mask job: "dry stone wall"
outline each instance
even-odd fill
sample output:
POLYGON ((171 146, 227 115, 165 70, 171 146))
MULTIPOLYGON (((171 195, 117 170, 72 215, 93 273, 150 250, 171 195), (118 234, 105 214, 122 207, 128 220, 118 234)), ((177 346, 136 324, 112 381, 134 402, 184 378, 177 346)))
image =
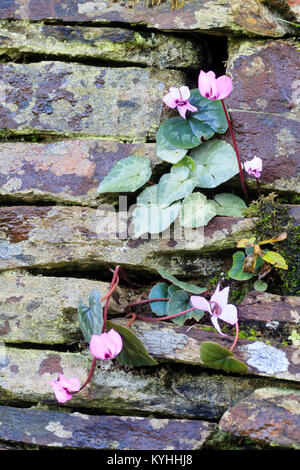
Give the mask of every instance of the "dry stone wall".
MULTIPOLYGON (((187 1, 181 9, 174 9, 168 0, 153 6, 141 0, 132 7, 126 1, 74 0, 0 0, 0 392, 0 450, 20 448, 117 449, 167 449, 184 450, 232 448, 239 449, 300 448, 300 353, 299 344, 288 339, 293 332, 300 333, 300 304, 298 295, 283 296, 278 293, 249 291, 238 307, 241 333, 236 357, 249 365, 246 375, 228 374, 207 368, 200 359, 199 348, 203 341, 215 341, 228 348, 232 342, 233 329, 226 331, 230 336, 220 337, 205 324, 177 326, 167 322, 153 323, 135 321, 132 329, 158 364, 153 368, 125 368, 114 362, 99 361, 90 384, 65 405, 59 407, 47 382, 56 378, 59 373, 85 381, 91 362, 91 354, 83 343, 77 318, 78 298, 86 299, 94 287, 104 295, 109 291, 110 267, 120 265, 133 282, 126 277, 112 296, 108 313, 117 324, 124 325, 127 304, 142 296, 139 284, 150 290, 150 283, 158 279, 157 266, 162 266, 178 277, 201 284, 226 276, 237 240, 253 235, 257 218, 215 217, 205 228, 192 230, 190 241, 170 235, 161 238, 133 239, 125 210, 119 207, 118 195, 99 195, 96 188, 117 162, 133 154, 148 158, 155 177, 161 174, 165 165, 156 156, 155 135, 162 121, 173 114, 163 104, 162 99, 170 86, 188 85, 195 89, 199 70, 215 69, 220 74, 227 73, 233 80, 233 91, 226 101, 243 162, 257 156, 262 158, 264 167, 260 189, 266 195, 273 191, 281 197, 296 225, 299 221, 300 49, 299 34, 300 12, 298 2, 293 0, 203 0, 187 1), (110 202, 110 211, 101 206, 110 202)), ((248 176, 246 183, 252 198, 257 198, 255 180, 248 176)), ((238 189, 238 178, 233 178, 225 188, 238 189)), ((222 138, 231 143, 229 131, 222 138)))

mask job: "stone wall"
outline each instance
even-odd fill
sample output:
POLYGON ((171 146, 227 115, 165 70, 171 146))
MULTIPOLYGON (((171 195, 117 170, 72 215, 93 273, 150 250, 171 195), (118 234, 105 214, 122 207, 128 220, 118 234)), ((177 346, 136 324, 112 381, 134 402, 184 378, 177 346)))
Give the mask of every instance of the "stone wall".
MULTIPOLYGON (((162 172, 162 162, 156 157, 155 134, 161 122, 172 113, 163 106, 162 98, 170 86, 189 85, 195 89, 199 70, 214 70, 219 74, 227 73, 233 80, 233 93, 226 99, 243 162, 257 155, 263 160, 262 194, 275 192, 298 224, 299 218, 300 53, 299 28, 290 23, 300 23, 299 2, 292 0, 203 0, 187 1, 182 8, 172 9, 168 0, 153 5, 141 0, 133 6, 125 1, 87 0, 0 0, 0 403, 0 450, 16 448, 137 449, 239 449, 300 448, 300 349, 288 339, 293 331, 300 331, 300 301, 297 295, 282 296, 279 292, 261 293, 249 291, 239 306, 241 338, 236 349, 238 358, 248 364, 247 375, 227 374, 205 367, 198 354, 202 341, 212 340, 228 348, 232 337, 222 337, 204 326, 178 326, 165 322, 153 325, 142 321, 134 322, 132 329, 159 364, 153 368, 125 368, 114 362, 99 362, 90 384, 70 401, 59 407, 47 383, 60 373, 86 380, 92 356, 83 344, 77 318, 78 297, 85 299, 93 288, 108 292, 109 267, 121 266, 133 282, 122 281, 111 301, 109 313, 122 325, 128 303, 142 294, 136 282, 150 290, 150 283, 158 279, 157 267, 161 265, 180 278, 208 283, 217 278, 225 279, 237 241, 252 234, 256 223, 254 218, 215 217, 197 236, 201 243, 169 239, 131 239, 126 232, 125 214, 119 213, 121 228, 118 238, 108 237, 105 228, 112 221, 98 205, 109 202, 118 209, 118 197, 98 195, 97 187, 113 166, 124 157, 135 154, 148 158, 155 176, 162 172)), ((252 199, 257 199, 255 181, 249 176, 246 181, 252 199)), ((226 186, 239 192, 239 181, 234 177, 226 186)), ((232 142, 229 133, 221 137, 232 142)))

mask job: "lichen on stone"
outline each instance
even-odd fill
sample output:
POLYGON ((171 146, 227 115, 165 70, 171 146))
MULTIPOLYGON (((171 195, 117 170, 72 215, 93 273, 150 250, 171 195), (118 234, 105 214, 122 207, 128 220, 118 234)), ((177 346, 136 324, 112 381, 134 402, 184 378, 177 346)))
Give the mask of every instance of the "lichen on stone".
POLYGON ((249 357, 246 364, 255 368, 261 372, 267 373, 269 375, 274 375, 281 372, 287 372, 289 365, 289 361, 286 356, 285 352, 279 350, 273 347, 262 342, 257 341, 240 348, 248 353, 249 357))

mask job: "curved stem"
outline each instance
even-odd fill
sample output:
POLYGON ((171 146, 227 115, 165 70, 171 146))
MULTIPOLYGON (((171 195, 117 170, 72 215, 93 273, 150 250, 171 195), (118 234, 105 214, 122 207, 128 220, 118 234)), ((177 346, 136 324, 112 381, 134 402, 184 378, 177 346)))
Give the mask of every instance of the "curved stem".
POLYGON ((158 318, 153 318, 145 317, 140 315, 136 315, 136 318, 141 320, 153 322, 167 320, 174 318, 187 313, 196 309, 196 306, 185 311, 175 314, 158 318))
POLYGON ((232 128, 227 110, 223 98, 221 101, 225 115, 227 121, 231 136, 233 144, 237 159, 239 170, 242 189, 247 203, 249 203, 249 198, 245 184, 245 183, 242 166, 240 157, 235 138, 234 133, 232 128))
POLYGON ((91 365, 91 367, 87 378, 83 385, 80 388, 77 392, 72 392, 72 394, 75 394, 80 392, 89 382, 93 374, 96 362, 96 358, 94 356, 91 365))
MULTIPOLYGON (((109 289, 109 292, 113 290, 114 287, 118 285, 119 281, 119 279, 118 272, 120 267, 118 265, 115 269, 112 281, 111 282, 109 289)), ((110 295, 109 295, 106 300, 105 307, 104 306, 103 322, 102 333, 104 333, 105 332, 107 316, 108 308, 110 297, 110 295)))
MULTIPOLYGON (((114 274, 108 292, 101 300, 102 301, 106 300, 104 311, 103 320, 103 324, 102 333, 105 332, 107 313, 110 297, 118 285, 119 281, 119 279, 118 272, 120 267, 118 266, 114 269, 114 274)), ((88 376, 86 380, 82 386, 80 388, 78 392, 74 392, 72 393, 77 393, 81 391, 89 382, 93 374, 96 362, 96 357, 93 357, 93 358, 88 376)))
MULTIPOLYGON (((111 296, 114 291, 115 291, 118 286, 118 284, 116 281, 114 285, 105 296, 100 299, 101 301, 102 302, 111 296)), ((119 277, 118 278, 119 280, 119 277)))
POLYGON ((129 328, 135 320, 136 318, 136 314, 132 313, 128 314, 130 315, 125 315, 127 316, 131 315, 132 317, 125 326, 127 328, 129 328))
POLYGON ((171 299, 166 297, 167 298, 159 298, 147 299, 135 302, 130 303, 126 306, 128 307, 132 307, 133 306, 142 304, 150 302, 159 301, 168 301, 171 299))
POLYGON ((235 325, 236 331, 235 339, 231 347, 230 346, 230 351, 234 351, 233 350, 235 347, 237 343, 239 335, 239 328, 238 321, 235 325))

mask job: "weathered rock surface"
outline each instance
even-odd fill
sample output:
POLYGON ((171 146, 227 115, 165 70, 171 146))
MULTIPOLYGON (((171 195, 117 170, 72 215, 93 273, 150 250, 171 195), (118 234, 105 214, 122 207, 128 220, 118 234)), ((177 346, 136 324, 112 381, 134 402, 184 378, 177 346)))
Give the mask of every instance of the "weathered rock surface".
MULTIPOLYGON (((234 129, 242 159, 246 161, 256 156, 263 160, 263 171, 260 180, 263 186, 282 191, 292 191, 299 192, 300 185, 299 172, 299 157, 300 145, 299 141, 300 129, 300 77, 299 72, 300 54, 297 50, 297 42, 292 40, 246 41, 231 41, 227 71, 233 80, 233 91, 226 101, 229 107, 234 129)), ((248 176, 247 183, 253 186, 257 183, 254 178, 248 176)))
MULTIPOLYGON (((204 365, 201 360, 199 350, 201 343, 205 341, 212 341, 217 343, 224 347, 229 349, 233 342, 233 337, 223 337, 212 331, 198 327, 180 327, 162 322, 158 322, 154 326, 152 322, 134 322, 131 328, 143 343, 150 354, 161 362, 173 361, 196 365, 204 365)), ((300 349, 291 347, 275 347, 260 341, 255 341, 243 339, 239 339, 238 344, 235 348, 234 353, 236 358, 244 362, 248 365, 248 373, 252 375, 265 376, 273 378, 278 378, 300 382, 300 349)), ((125 319, 117 319, 116 321, 124 325, 125 319)))
POLYGON ((141 33, 128 29, 106 27, 102 28, 60 25, 46 25, 42 22, 32 23, 26 21, 14 22, 2 20, 0 24, 0 34, 1 38, 0 55, 8 56, 12 58, 17 57, 20 53, 53 55, 78 59, 87 57, 126 64, 137 64, 163 68, 181 68, 188 67, 198 69, 202 65, 204 57, 200 41, 194 41, 173 36, 146 32, 141 33))
POLYGON ((111 140, 85 139, 72 139, 55 142, 42 143, 12 142, 0 143, 0 199, 7 201, 22 201, 27 203, 40 202, 57 202, 67 204, 75 204, 96 206, 107 200, 107 195, 99 195, 97 189, 100 183, 118 161, 131 155, 139 155, 150 159, 152 167, 160 162, 155 154, 155 144, 147 143, 129 144, 111 140))
POLYGON ((156 273, 157 265, 163 265, 175 274, 190 275, 196 274, 206 276, 224 270, 224 256, 218 259, 218 255, 223 250, 236 247, 236 240, 250 236, 254 223, 253 219, 226 217, 216 217, 205 227, 186 232, 179 231, 174 238, 166 231, 160 239, 156 236, 150 238, 129 239, 127 230, 128 220, 127 214, 80 207, 45 206, 41 207, 27 206, 0 208, 0 271, 22 268, 82 268, 80 269, 119 264, 129 269, 156 273), (202 257, 213 253, 216 258, 213 262, 210 257, 202 257))
MULTIPOLYGON (((193 418, 208 420, 219 420, 225 411, 258 388, 270 385, 270 381, 261 378, 241 377, 209 373, 190 368, 159 367, 127 370, 113 365, 111 361, 98 361, 97 365, 89 385, 61 407, 74 407, 84 409, 96 409, 107 414, 154 416, 158 417, 193 418)), ((82 384, 86 379, 91 365, 92 357, 89 353, 64 353, 55 351, 22 349, 6 347, 0 343, 0 401, 4 406, 9 402, 11 406, 27 403, 57 404, 52 388, 47 382, 56 379, 60 372, 68 377, 78 377, 82 384)))
POLYGON ((292 21, 298 21, 299 23, 300 15, 300 5, 299 0, 264 0, 264 3, 272 8, 276 10, 286 18, 287 20, 292 21))
POLYGON ((183 8, 172 10, 170 1, 156 6, 143 1, 133 3, 134 7, 130 9, 130 2, 113 1, 109 3, 105 0, 77 1, 67 0, 63 3, 59 0, 51 0, 46 4, 41 0, 10 0, 0 5, 0 18, 27 19, 31 20, 54 19, 72 21, 107 23, 111 22, 140 24, 161 30, 190 31, 197 31, 215 33, 233 33, 254 36, 260 36, 281 37, 290 29, 287 25, 279 21, 278 15, 273 13, 259 0, 250 0, 246 3, 242 0, 198 0, 194 2, 186 2, 183 8), (127 2, 129 7, 125 7, 127 2))
POLYGON ((120 68, 98 67, 71 63, 55 62, 41 62, 28 64, 0 64, 1 79, 0 84, 1 101, 0 108, 0 128, 4 134, 6 130, 16 134, 52 134, 102 136, 119 137, 129 139, 143 140, 154 136, 162 119, 163 105, 162 98, 171 85, 183 86, 186 80, 182 72, 173 70, 165 71, 154 68, 142 68, 126 67, 120 68))
MULTIPOLYGON (((77 307, 80 297, 84 304, 88 304, 89 293, 96 288, 103 298, 109 289, 110 284, 82 279, 26 276, 0 276, 0 340, 6 343, 11 342, 15 343, 20 342, 52 344, 67 343, 72 343, 81 337, 79 330, 77 307)), ((109 314, 123 313, 127 303, 125 294, 119 286, 112 296, 109 303, 109 314)))
POLYGON ((248 437, 258 443, 275 447, 300 449, 300 389, 265 388, 257 390, 251 395, 241 401, 236 405, 225 413, 220 422, 221 429, 237 436, 244 437, 248 437))
POLYGON ((149 450, 193 450, 200 449, 216 428, 215 424, 202 421, 175 420, 134 417, 102 416, 94 416, 78 413, 66 413, 33 409, 22 409, 10 407, 0 407, 1 420, 0 433, 0 439, 4 442, 25 443, 48 447, 57 447, 83 449, 149 450))
POLYGON ((247 294, 239 306, 239 320, 241 325, 248 324, 252 326, 267 328, 271 328, 275 330, 280 327, 288 331, 291 330, 300 330, 300 297, 294 296, 285 297, 268 293, 263 293, 254 291, 247 294))

